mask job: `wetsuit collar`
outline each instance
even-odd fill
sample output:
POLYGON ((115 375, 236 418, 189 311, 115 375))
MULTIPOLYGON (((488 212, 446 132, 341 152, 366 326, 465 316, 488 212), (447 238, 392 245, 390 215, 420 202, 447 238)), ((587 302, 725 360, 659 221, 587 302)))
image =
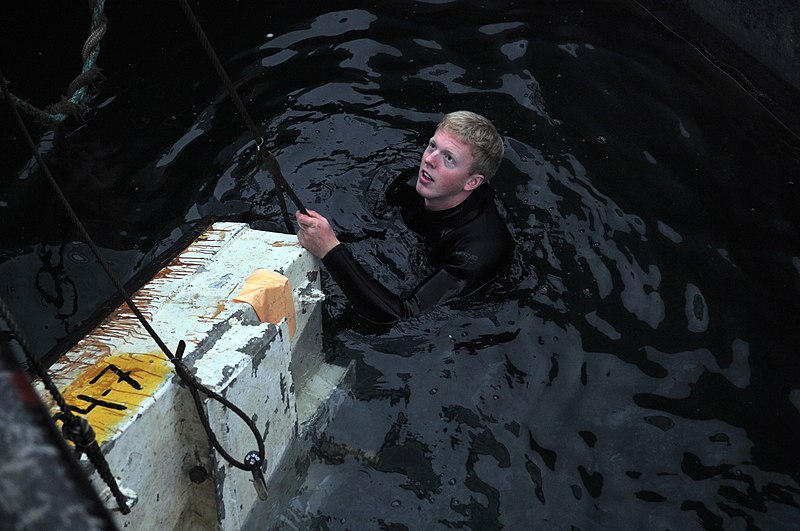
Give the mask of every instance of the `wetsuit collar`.
POLYGON ((456 206, 449 209, 438 211, 432 211, 425 209, 424 203, 420 202, 420 207, 422 216, 426 221, 439 226, 450 227, 461 225, 477 216, 481 211, 486 201, 491 199, 493 192, 489 185, 484 183, 473 191, 466 199, 456 206))

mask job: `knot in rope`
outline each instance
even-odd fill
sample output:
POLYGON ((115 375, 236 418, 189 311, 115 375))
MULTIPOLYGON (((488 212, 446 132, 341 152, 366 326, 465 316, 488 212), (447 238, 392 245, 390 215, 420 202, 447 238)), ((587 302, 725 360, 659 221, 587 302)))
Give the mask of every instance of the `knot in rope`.
POLYGON ((96 441, 96 436, 92 427, 84 417, 77 416, 70 413, 60 413, 55 415, 55 419, 63 421, 62 432, 64 437, 75 444, 80 450, 84 450, 92 446, 96 441))
POLYGON ((167 351, 165 351, 170 361, 173 363, 176 373, 182 381, 190 387, 196 389, 202 387, 202 383, 197 378, 190 368, 183 360, 183 353, 184 355, 186 345, 185 341, 180 340, 174 356, 167 351))
POLYGON ((170 360, 173 364, 176 373, 182 381, 191 387, 197 387, 200 383, 194 374, 185 362, 180 359, 174 358, 170 360))

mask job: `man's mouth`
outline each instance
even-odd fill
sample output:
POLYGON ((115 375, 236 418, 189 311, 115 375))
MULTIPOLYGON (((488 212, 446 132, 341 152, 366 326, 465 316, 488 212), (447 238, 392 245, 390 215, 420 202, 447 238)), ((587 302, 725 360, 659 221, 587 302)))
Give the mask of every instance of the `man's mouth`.
POLYGON ((420 174, 420 179, 424 182, 428 182, 432 183, 434 182, 434 178, 427 172, 423 170, 420 174))

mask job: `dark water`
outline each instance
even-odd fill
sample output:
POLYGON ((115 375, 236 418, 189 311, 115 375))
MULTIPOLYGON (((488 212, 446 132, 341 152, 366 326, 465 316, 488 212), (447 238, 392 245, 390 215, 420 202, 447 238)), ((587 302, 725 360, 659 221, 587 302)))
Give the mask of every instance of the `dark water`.
MULTIPOLYGON (((336 286, 325 276, 325 350, 333 363, 356 362, 356 384, 321 437, 350 453, 319 451, 296 465, 303 484, 279 515, 256 515, 251 528, 380 529, 793 529, 800 518, 800 458, 795 450, 800 432, 800 333, 799 140, 712 63, 634 6, 621 2, 492 2, 335 2, 308 10, 239 2, 225 18, 207 8, 197 13, 215 21, 210 36, 287 176, 306 205, 328 215, 355 255, 387 284, 401 290, 417 283, 416 241, 380 200, 383 185, 399 171, 417 162, 423 144, 443 112, 464 108, 490 116, 506 139, 507 157, 494 183, 518 244, 514 266, 479 298, 455 303, 378 333, 358 323, 336 286)), ((61 144, 39 133, 78 211, 122 277, 134 275, 199 221, 215 216, 249 220, 258 228, 284 231, 267 173, 250 167, 253 143, 178 11, 163 16, 166 29, 142 44, 145 53, 136 56, 111 36, 105 52, 116 69, 98 89, 99 108, 61 144)), ((35 172, 23 164, 0 188, 0 213, 3 217, 2 292, 42 352, 76 328, 112 291, 35 172), (9 235, 9 219, 24 220, 22 229, 9 235)), ((147 22, 146 16, 128 13, 130 28, 147 22)))

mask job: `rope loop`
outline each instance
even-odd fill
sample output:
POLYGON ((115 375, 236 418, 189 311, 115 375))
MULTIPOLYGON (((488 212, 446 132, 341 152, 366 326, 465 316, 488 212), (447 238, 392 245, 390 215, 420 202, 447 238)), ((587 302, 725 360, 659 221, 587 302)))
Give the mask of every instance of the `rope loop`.
POLYGON ((242 410, 228 399, 203 384, 192 371, 183 359, 186 345, 185 341, 180 340, 174 355, 167 354, 169 359, 173 364, 176 373, 183 383, 187 385, 193 398, 198 415, 209 440, 218 453, 233 467, 252 472, 254 476, 254 483, 260 499, 266 499, 266 483, 260 468, 262 462, 266 462, 264 440, 251 418, 242 410), (210 424, 207 411, 204 407, 200 395, 201 393, 210 399, 218 402, 231 411, 245 423, 252 433, 258 445, 258 450, 249 452, 242 461, 237 460, 221 446, 210 424))
POLYGON ((220 444, 210 424, 207 411, 203 405, 201 394, 212 400, 216 401, 239 417, 247 426, 252 433, 258 446, 257 454, 259 462, 264 460, 265 450, 265 445, 263 437, 259 432, 252 419, 242 410, 232 402, 223 396, 209 388, 201 382, 183 361, 177 358, 172 358, 171 361, 175 367, 175 371, 183 383, 187 385, 193 398, 198 415, 209 440, 218 453, 233 467, 246 471, 253 471, 253 464, 246 461, 247 457, 242 461, 237 460, 220 444))
POLYGON ((48 105, 43 110, 14 95, 9 93, 11 100, 20 109, 38 123, 47 124, 59 124, 63 122, 69 117, 80 117, 86 110, 85 100, 88 92, 88 88, 100 75, 100 70, 96 65, 96 61, 99 54, 99 45, 100 41, 106 33, 108 20, 104 13, 105 0, 96 0, 92 9, 90 32, 81 50, 83 64, 81 72, 68 86, 67 95, 58 102, 48 105))
POLYGON ((187 384, 187 385, 196 387, 200 384, 196 377, 191 371, 187 365, 180 359, 175 358, 170 360, 173 363, 176 374, 180 377, 181 381, 187 384))

